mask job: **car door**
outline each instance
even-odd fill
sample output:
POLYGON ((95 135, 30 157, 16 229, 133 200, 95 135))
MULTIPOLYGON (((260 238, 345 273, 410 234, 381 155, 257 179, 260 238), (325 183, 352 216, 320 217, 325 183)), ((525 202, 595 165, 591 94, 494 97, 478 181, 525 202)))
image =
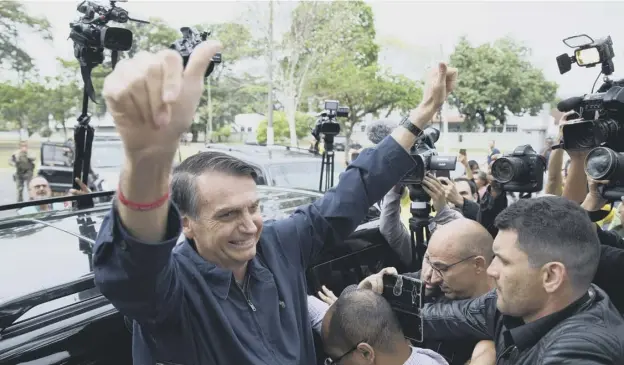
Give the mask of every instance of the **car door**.
POLYGON ((54 194, 65 194, 72 186, 73 167, 74 152, 72 148, 62 143, 46 142, 41 143, 41 165, 37 174, 47 179, 54 194))

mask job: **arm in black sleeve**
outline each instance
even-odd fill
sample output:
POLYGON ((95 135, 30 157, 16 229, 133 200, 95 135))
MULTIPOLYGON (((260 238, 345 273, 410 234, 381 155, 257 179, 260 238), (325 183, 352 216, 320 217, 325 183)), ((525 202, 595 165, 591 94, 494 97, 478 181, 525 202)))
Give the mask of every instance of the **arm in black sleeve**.
POLYGON ((465 218, 477 221, 479 220, 480 211, 480 207, 478 203, 470 200, 464 199, 464 202, 462 206, 462 213, 465 218))

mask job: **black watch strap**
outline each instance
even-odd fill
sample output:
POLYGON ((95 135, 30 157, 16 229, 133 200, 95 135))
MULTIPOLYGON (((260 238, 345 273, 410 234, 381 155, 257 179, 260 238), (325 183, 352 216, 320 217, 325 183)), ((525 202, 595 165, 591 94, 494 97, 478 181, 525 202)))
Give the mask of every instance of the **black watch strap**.
POLYGON ((422 130, 413 124, 408 117, 404 117, 400 123, 400 127, 401 125, 417 137, 419 137, 423 134, 423 130, 422 130))

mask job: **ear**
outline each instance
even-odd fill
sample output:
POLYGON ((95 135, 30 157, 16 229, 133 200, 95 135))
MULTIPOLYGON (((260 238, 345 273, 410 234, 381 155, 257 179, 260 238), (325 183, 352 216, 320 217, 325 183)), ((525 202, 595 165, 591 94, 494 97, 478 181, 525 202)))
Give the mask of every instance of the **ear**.
POLYGON ((561 288, 567 276, 567 271, 565 267, 562 263, 558 262, 549 262, 542 267, 542 284, 546 292, 550 294, 553 293, 561 288))
POLYGON ((191 221, 187 216, 183 216, 182 220, 183 232, 184 236, 189 239, 194 239, 194 235, 191 221))
POLYGON ((474 258, 475 271, 477 274, 481 274, 481 273, 486 271, 488 266, 484 257, 482 256, 478 256, 474 258))
POLYGON ((364 359, 365 363, 373 364, 375 360, 375 353, 373 347, 371 346, 367 343, 361 343, 358 345, 357 352, 357 356, 360 356, 364 359))

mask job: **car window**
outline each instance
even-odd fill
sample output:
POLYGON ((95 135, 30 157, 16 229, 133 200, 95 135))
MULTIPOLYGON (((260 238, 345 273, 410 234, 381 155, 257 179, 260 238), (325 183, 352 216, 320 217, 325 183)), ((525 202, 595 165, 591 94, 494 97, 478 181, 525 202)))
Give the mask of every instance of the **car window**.
MULTIPOLYGON (((87 213, 93 222, 94 236, 99 230, 102 222, 110 208, 105 205, 81 212, 80 217, 69 211, 58 213, 59 218, 50 220, 44 222, 33 220, 29 224, 18 227, 0 229, 0 278, 13 278, 13 280, 4 280, 0 286, 0 302, 75 280, 91 273, 92 254, 89 245, 76 236, 88 235, 88 233, 81 234, 80 222, 87 213)), ((278 188, 259 187, 260 208, 264 219, 277 219, 284 218, 291 214, 300 206, 314 202, 322 194, 278 188)), ((33 316, 49 312, 98 295, 97 290, 88 290, 37 306, 20 318, 19 322, 33 316)), ((40 215, 20 217, 25 220, 41 217, 40 215)))
POLYGON ((121 167, 125 157, 123 148, 121 144, 113 143, 109 144, 94 144, 92 148, 92 155, 91 164, 93 169, 102 168, 112 168, 121 167))
MULTIPOLYGON (((319 178, 321 170, 321 160, 316 161, 293 162, 278 164, 274 164, 269 167, 270 174, 272 181, 271 185, 299 189, 318 190, 319 186, 319 178)), ((336 178, 333 182, 337 183, 336 178)))

